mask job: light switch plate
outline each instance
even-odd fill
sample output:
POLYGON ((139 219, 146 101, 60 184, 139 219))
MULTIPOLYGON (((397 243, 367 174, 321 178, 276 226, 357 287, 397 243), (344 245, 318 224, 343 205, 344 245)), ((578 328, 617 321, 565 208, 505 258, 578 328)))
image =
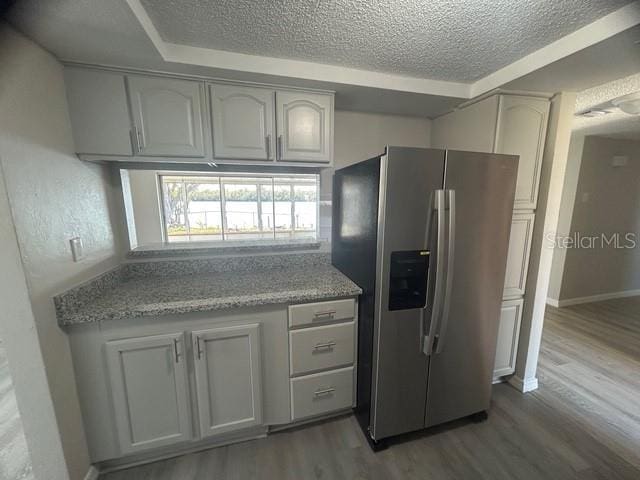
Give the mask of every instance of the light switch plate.
POLYGON ((84 253, 82 239, 79 237, 75 237, 70 239, 70 243, 73 260, 74 262, 78 262, 84 258, 84 253))

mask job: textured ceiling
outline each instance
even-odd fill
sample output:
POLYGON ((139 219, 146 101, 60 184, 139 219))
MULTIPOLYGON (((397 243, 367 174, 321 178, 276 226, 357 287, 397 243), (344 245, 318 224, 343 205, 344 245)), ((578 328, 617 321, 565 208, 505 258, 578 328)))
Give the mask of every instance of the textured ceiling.
POLYGON ((573 131, 580 134, 605 136, 613 138, 640 139, 640 115, 628 115, 621 111, 610 103, 611 100, 634 92, 640 92, 640 73, 633 75, 586 90, 577 95, 575 112, 579 113, 594 108, 606 110, 611 113, 600 117, 588 117, 576 116, 573 125, 573 131))
POLYGON ((172 43, 258 55, 310 61, 440 80, 473 82, 627 4, 630 0, 468 0, 464 2, 453 2, 449 0, 388 0, 372 1, 350 0, 141 0, 144 7, 164 40, 172 43))

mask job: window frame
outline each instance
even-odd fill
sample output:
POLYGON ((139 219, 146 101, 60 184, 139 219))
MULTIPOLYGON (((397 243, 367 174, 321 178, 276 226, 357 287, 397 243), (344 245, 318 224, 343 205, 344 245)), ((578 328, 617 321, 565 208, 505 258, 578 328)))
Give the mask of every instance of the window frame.
MULTIPOLYGON (((163 243, 169 245, 206 243, 223 245, 228 242, 253 242, 267 244, 289 240, 293 241, 305 239, 305 237, 296 238, 294 234, 296 229, 295 222, 295 200, 293 195, 295 182, 291 182, 291 190, 292 194, 290 219, 291 225, 291 238, 278 238, 275 223, 275 189, 272 190, 272 214, 274 223, 272 233, 268 238, 236 239, 229 239, 225 238, 228 233, 226 229, 225 198, 223 178, 230 178, 251 179, 260 178, 271 179, 271 184, 274 188, 276 178, 314 177, 316 193, 315 208, 315 232, 313 237, 308 237, 309 240, 317 241, 320 234, 320 173, 272 173, 262 172, 258 173, 250 172, 214 172, 174 171, 156 171, 157 200, 159 204, 161 230, 163 243), (170 241, 167 228, 164 196, 163 177, 190 177, 199 178, 208 177, 217 178, 220 189, 221 239, 217 240, 178 240, 170 241)), ((260 192, 262 184, 257 183, 258 225, 262 225, 260 192)), ((190 238, 198 234, 186 234, 190 238)), ((185 224, 188 224, 188 219, 185 219, 185 224)))

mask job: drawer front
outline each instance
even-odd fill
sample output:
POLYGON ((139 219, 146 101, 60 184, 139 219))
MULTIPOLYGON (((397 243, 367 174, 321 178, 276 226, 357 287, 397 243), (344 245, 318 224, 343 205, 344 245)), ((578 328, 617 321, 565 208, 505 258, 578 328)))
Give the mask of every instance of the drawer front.
POLYGON ((289 306, 289 324, 291 327, 351 319, 355 317, 355 299, 343 299, 341 300, 295 305, 289 306))
POLYGON ((293 375, 354 364, 354 340, 355 322, 351 322, 294 330, 290 332, 290 370, 293 375))
POLYGON ((353 403, 353 366, 341 369, 291 379, 292 411, 292 419, 296 420, 308 417, 324 414, 351 407, 353 403))

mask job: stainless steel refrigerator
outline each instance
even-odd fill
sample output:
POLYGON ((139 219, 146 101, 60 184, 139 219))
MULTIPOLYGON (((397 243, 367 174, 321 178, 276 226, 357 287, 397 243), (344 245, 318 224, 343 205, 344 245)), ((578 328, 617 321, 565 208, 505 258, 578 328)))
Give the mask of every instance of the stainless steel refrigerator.
POLYGON ((357 399, 356 416, 374 448, 382 439, 475 414, 481 414, 489 409, 494 361, 518 164, 518 156, 420 148, 387 147, 383 155, 337 170, 334 177, 333 192, 332 263, 364 290, 359 303, 357 399))

